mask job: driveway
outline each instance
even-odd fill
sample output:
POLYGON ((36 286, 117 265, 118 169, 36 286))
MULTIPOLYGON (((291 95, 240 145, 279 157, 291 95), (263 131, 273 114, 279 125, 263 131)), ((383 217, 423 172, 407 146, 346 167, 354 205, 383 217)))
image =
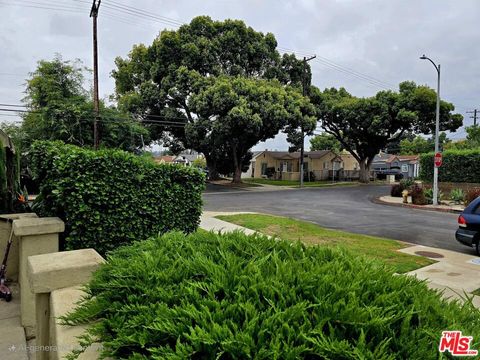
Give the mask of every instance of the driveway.
POLYGON ((400 240, 412 243, 451 250, 469 254, 474 254, 473 250, 456 242, 454 235, 457 225, 457 219, 458 215, 377 204, 370 202, 373 197, 389 194, 390 186, 356 186, 354 187, 322 188, 309 188, 293 190, 216 192, 204 194, 205 210, 212 211, 247 211, 279 215, 309 221, 328 228, 343 230, 355 233, 378 236, 400 240))

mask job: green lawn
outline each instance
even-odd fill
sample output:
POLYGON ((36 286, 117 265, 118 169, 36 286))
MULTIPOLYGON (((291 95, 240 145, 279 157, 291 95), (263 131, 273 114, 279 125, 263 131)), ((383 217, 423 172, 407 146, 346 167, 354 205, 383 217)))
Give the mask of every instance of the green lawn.
POLYGON ((217 216, 219 219, 239 225, 268 235, 275 236, 286 240, 295 241, 299 240, 307 244, 314 245, 345 246, 353 252, 359 254, 378 259, 389 265, 393 266, 398 273, 403 273, 435 263, 435 261, 427 258, 405 254, 396 250, 409 246, 398 241, 377 237, 356 234, 340 231, 326 229, 312 223, 287 218, 261 214, 240 214, 238 215, 227 215, 217 216))
MULTIPOLYGON (((281 186, 292 186, 299 187, 299 181, 285 180, 262 179, 254 178, 248 179, 242 179, 243 183, 254 184, 259 184, 281 186)), ((318 187, 339 186, 346 186, 357 185, 359 182, 342 182, 322 181, 315 181, 311 182, 304 182, 304 187, 318 187)))

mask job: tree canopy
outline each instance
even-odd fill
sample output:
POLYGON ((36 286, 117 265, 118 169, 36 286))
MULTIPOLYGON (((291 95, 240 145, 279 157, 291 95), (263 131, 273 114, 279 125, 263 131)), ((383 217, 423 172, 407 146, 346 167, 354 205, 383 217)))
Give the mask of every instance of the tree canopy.
POLYGON ((471 125, 473 126, 466 127, 465 130, 467 134, 466 139, 458 141, 452 142, 446 144, 445 149, 455 149, 459 150, 470 149, 476 149, 480 148, 480 125, 471 125))
MULTIPOLYGON (((140 45, 134 46, 128 57, 116 59, 117 69, 112 72, 116 82, 116 95, 121 108, 132 112, 144 118, 153 138, 161 140, 166 144, 191 148, 204 153, 211 177, 217 173, 217 164, 227 157, 235 164, 236 172, 235 180, 239 181, 238 169, 247 161, 248 150, 258 142, 273 137, 282 129, 292 132, 302 124, 309 129, 314 127, 313 108, 298 90, 303 74, 303 63, 292 55, 280 55, 276 49, 277 43, 273 35, 258 32, 238 20, 214 21, 208 17, 202 16, 193 19, 190 24, 184 25, 175 31, 163 30, 150 46, 140 45)), ((307 81, 310 82, 310 68, 307 67, 307 81)))
MULTIPOLYGON (((435 141, 433 136, 430 138, 426 138, 421 136, 417 136, 411 140, 407 139, 400 141, 400 154, 405 155, 413 155, 431 152, 435 150, 435 141)), ((440 150, 445 149, 445 146, 451 142, 444 131, 439 134, 439 144, 440 150)))
POLYGON ((329 150, 333 151, 337 153, 342 150, 342 146, 340 142, 332 135, 327 133, 323 133, 310 139, 310 151, 325 150, 329 150))
MULTIPOLYGON (((407 132, 428 134, 433 131, 435 124, 435 112, 436 96, 435 91, 425 86, 419 86, 412 82, 404 82, 400 84, 398 92, 388 91, 380 91, 374 96, 366 98, 358 98, 351 95, 344 89, 327 88, 324 92, 316 91, 312 97, 312 101, 316 104, 321 124, 326 133, 333 135, 356 159, 360 166, 360 181, 369 182, 368 171, 375 155, 393 141, 407 132)), ((454 131, 462 125, 463 117, 459 114, 453 114, 454 105, 442 100, 440 108, 440 114, 441 130, 447 130, 454 131)))
MULTIPOLYGON (((23 116, 23 121, 19 130, 23 136, 14 135, 22 141, 21 147, 27 149, 34 140, 59 140, 80 146, 93 146, 93 125, 94 119, 93 104, 90 92, 85 87, 84 69, 79 61, 72 62, 63 60, 58 54, 52 61, 43 60, 39 61, 36 70, 31 73, 27 82, 25 102, 28 110, 23 116)), ((148 132, 138 121, 134 121, 130 116, 112 107, 107 107, 102 100, 100 107, 100 122, 101 146, 121 148, 125 150, 131 150, 142 143, 142 136, 148 141, 148 132)))

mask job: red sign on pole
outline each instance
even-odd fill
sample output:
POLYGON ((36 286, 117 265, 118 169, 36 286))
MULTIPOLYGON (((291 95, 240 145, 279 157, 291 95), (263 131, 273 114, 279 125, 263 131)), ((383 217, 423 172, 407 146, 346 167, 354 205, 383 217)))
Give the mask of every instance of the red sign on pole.
POLYGON ((434 161, 435 167, 441 167, 442 163, 442 153, 438 152, 436 154, 435 152, 434 161))

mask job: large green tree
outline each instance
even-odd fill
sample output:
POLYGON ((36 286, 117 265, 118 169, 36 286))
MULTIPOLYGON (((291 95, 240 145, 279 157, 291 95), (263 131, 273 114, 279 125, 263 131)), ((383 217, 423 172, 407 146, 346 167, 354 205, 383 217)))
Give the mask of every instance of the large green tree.
MULTIPOLYGON (((274 136, 285 127, 291 131, 303 123, 315 126, 309 116, 308 105, 304 106, 305 101, 294 94, 303 76, 303 63, 292 55, 280 55, 276 49, 277 43, 273 35, 258 32, 237 20, 214 21, 208 17, 202 16, 193 19, 190 24, 184 25, 174 31, 163 30, 150 46, 140 45, 134 46, 128 57, 115 59, 117 68, 112 74, 116 82, 116 96, 121 107, 145 119, 153 137, 176 147, 192 148, 203 153, 206 158, 210 176, 214 178, 218 172, 216 163, 221 162, 227 157, 235 164, 236 172, 247 159, 243 155, 247 153, 245 147, 251 147, 259 141, 274 136), (287 104, 279 94, 281 85, 259 81, 277 79, 285 89, 286 95, 295 100, 287 104), (282 99, 278 102, 284 107, 281 111, 277 105, 274 116, 268 110, 257 111, 263 103, 269 110, 276 96, 282 99), (291 122, 287 125, 284 119, 269 125, 268 121, 276 121, 280 112, 291 122), (250 137, 247 142, 243 142, 244 133, 254 134, 252 130, 259 130, 258 135, 250 137), (255 92, 265 98, 252 96, 255 92), (299 111, 304 118, 298 118, 299 111)), ((307 66, 307 78, 311 69, 307 66)))
MULTIPOLYGON (((93 104, 90 92, 85 87, 84 68, 79 61, 64 61, 58 54, 52 61, 40 60, 36 69, 27 81, 25 103, 28 110, 23 116, 23 121, 20 130, 23 134, 21 138, 23 148, 27 149, 34 140, 59 140, 80 146, 93 146, 93 125, 94 119, 93 104)), ((148 131, 137 121, 113 107, 108 107, 101 101, 100 106, 100 116, 99 129, 101 137, 101 146, 121 148, 129 151, 142 144, 142 136, 148 141, 148 131)))
MULTIPOLYGON (((320 121, 324 130, 335 137, 347 151, 351 153, 360 164, 360 181, 368 183, 370 166, 376 154, 390 143, 407 132, 428 134, 433 131, 435 124, 435 114, 436 94, 433 90, 425 86, 418 86, 412 82, 404 82, 400 84, 398 92, 388 91, 378 92, 375 96, 367 98, 358 98, 351 95, 344 89, 327 89, 323 92, 316 91, 311 99, 317 106, 320 121)), ((463 117, 459 114, 453 114, 454 108, 453 104, 442 101, 440 108, 440 116, 441 130, 447 130, 454 131, 462 125, 463 117)))
POLYGON ((189 102, 189 107, 202 119, 207 119, 200 124, 196 123, 187 124, 186 132, 188 137, 191 128, 196 132, 200 129, 206 131, 203 138, 210 142, 209 137, 225 145, 231 150, 234 172, 233 180, 236 184, 241 181, 243 160, 251 148, 260 141, 264 141, 275 136, 282 129, 289 124, 296 124, 304 119, 309 119, 310 124, 316 124, 315 109, 305 97, 290 88, 286 88, 277 81, 251 79, 242 77, 230 77, 223 76, 213 79, 211 84, 192 96, 189 102))

